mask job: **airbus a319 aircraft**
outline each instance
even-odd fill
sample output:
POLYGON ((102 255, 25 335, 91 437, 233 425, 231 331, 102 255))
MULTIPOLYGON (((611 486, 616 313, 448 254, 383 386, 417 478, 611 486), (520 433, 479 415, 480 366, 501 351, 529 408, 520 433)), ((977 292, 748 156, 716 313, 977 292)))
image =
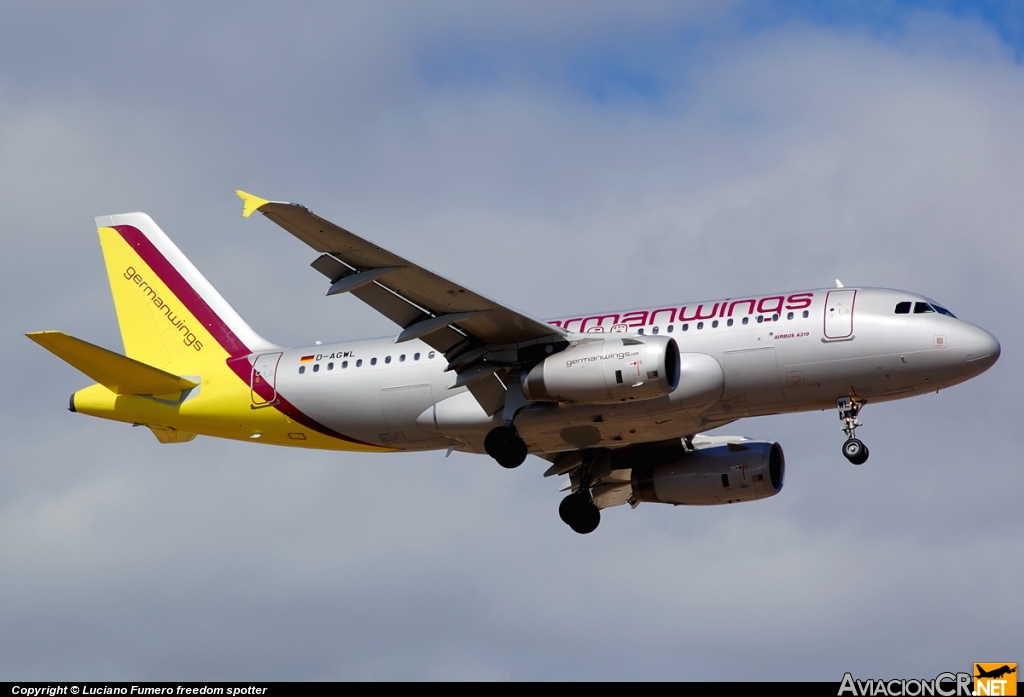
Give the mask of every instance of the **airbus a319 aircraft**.
POLYGON ((440 450, 487 453, 505 468, 518 467, 530 452, 550 462, 544 476, 567 475, 559 515, 576 533, 590 533, 599 525, 601 508, 655 502, 679 505, 727 504, 771 497, 782 489, 786 467, 780 444, 702 433, 744 417, 836 408, 846 437, 841 451, 853 465, 867 461, 869 449, 855 436, 864 404, 922 395, 966 381, 993 366, 1001 352, 996 338, 921 295, 900 290, 838 287, 599 313, 541 321, 508 308, 387 251, 295 204, 268 201, 240 191, 245 218, 258 211, 319 253, 310 266, 326 277, 327 295, 352 294, 400 326, 398 336, 285 349, 256 335, 147 214, 133 213, 96 218, 126 356, 56 331, 27 335, 98 383, 72 394, 70 411, 149 427, 162 444, 187 442, 197 434, 295 447, 378 452, 440 450))

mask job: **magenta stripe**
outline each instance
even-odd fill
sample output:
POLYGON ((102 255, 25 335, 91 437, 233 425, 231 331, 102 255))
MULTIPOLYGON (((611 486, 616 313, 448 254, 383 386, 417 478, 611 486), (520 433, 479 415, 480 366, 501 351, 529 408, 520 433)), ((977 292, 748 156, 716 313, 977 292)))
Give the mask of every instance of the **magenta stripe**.
MULTIPOLYGON (((289 402, 281 393, 277 390, 275 408, 279 411, 298 423, 327 436, 357 444, 378 447, 383 447, 376 444, 366 442, 336 431, 314 420, 289 402)), ((240 379, 251 387, 252 366, 247 356, 228 359, 227 364, 240 379)), ((256 392, 264 401, 269 402, 275 399, 275 391, 266 382, 262 382, 254 388, 256 392)))
MULTIPOLYGON (((146 236, 134 226, 122 225, 113 227, 185 306, 187 310, 201 322, 229 355, 227 365, 246 385, 250 384, 252 366, 246 357, 252 352, 235 334, 146 236)), ((276 409, 298 423, 330 437, 361 445, 380 447, 345 435, 319 423, 298 409, 278 392, 276 409)), ((273 391, 264 383, 258 387, 257 393, 268 401, 273 398, 273 391)))
POLYGON ((187 309, 211 334, 231 357, 247 355, 252 352, 234 333, 181 275, 177 270, 144 234, 134 226, 120 225, 113 227, 168 287, 187 309))

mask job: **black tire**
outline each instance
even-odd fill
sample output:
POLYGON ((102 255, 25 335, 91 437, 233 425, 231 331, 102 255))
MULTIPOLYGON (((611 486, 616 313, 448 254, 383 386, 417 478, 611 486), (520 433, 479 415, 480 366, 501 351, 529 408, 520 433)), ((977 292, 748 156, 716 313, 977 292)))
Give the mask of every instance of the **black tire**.
POLYGON ((560 502, 559 509, 559 515, 561 519, 565 524, 570 525, 575 519, 580 497, 576 494, 569 494, 560 502))
POLYGON ((485 438, 484 444, 486 452, 494 459, 498 459, 503 452, 508 448, 509 443, 518 437, 513 428, 506 426, 499 426, 491 430, 485 438))
POLYGON ((867 460, 869 456, 869 451, 866 445, 865 447, 864 445, 862 453, 856 460, 851 460, 852 464, 856 465, 860 465, 864 464, 867 460))
POLYGON ((867 447, 859 440, 855 438, 850 438, 843 445, 843 454, 852 464, 859 465, 864 463, 868 458, 869 453, 867 447))
POLYGON ((528 452, 525 442, 521 439, 517 437, 499 457, 495 458, 500 465, 507 469, 514 469, 521 465, 526 459, 528 452))
POLYGON ((491 430, 485 438, 485 451, 503 467, 507 469, 512 469, 517 467, 525 461, 527 454, 527 447, 513 427, 501 426, 491 430))
POLYGON ((588 534, 596 529, 600 522, 600 510, 581 493, 567 495, 559 505, 559 514, 561 518, 571 529, 580 534, 588 534))

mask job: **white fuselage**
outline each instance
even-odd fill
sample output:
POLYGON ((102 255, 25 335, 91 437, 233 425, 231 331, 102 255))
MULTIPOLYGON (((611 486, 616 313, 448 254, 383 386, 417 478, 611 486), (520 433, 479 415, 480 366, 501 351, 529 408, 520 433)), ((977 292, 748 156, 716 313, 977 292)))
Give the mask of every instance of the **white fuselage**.
MULTIPOLYGON (((821 289, 738 300, 732 299, 550 321, 585 339, 596 334, 664 334, 676 339, 681 356, 680 386, 666 397, 611 404, 528 403, 515 417, 516 428, 533 451, 558 452, 591 447, 609 447, 683 437, 748 416, 833 408, 839 397, 852 396, 865 401, 893 400, 934 391, 965 381, 989 368, 999 355, 999 343, 984 330, 944 313, 913 308, 938 307, 922 296, 892 289, 821 289), (909 312, 895 312, 901 303, 909 304, 909 312)), ((501 412, 489 417, 465 387, 453 388, 457 376, 442 355, 418 340, 399 344, 386 338, 293 349, 253 359, 256 363, 276 360, 276 390, 312 419, 334 430, 385 447, 414 450, 454 447, 482 452, 485 433, 504 421, 501 412)))

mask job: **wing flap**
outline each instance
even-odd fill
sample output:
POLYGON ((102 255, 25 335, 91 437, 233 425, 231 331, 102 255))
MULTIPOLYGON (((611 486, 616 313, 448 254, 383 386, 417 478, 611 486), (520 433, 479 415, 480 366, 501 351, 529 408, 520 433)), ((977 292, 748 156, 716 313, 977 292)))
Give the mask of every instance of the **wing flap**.
POLYGON ((46 331, 26 334, 27 337, 116 394, 123 395, 165 395, 183 391, 198 386, 197 382, 163 371, 141 362, 81 340, 62 332, 46 331))

